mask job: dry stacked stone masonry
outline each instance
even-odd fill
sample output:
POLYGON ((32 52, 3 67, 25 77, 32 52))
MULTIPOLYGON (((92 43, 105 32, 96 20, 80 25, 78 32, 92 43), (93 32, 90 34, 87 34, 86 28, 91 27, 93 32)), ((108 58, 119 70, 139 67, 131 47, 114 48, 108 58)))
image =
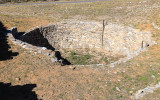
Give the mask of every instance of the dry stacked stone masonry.
POLYGON ((49 49, 54 50, 54 49, 48 42, 47 38, 45 38, 49 33, 54 31, 55 27, 54 25, 50 25, 48 26, 42 27, 38 27, 34 29, 23 34, 23 37, 22 35, 21 40, 28 43, 36 46, 45 47, 49 49))
MULTIPOLYGON (((32 55, 39 54, 37 53, 48 56, 50 59, 51 57, 51 61, 55 64, 58 62, 59 63, 63 66, 64 65, 70 65, 70 62, 69 62, 65 59, 62 57, 61 56, 59 51, 53 51, 52 48, 47 49, 46 47, 42 47, 33 45, 26 42, 20 40, 21 35, 20 34, 22 33, 18 33, 17 29, 16 27, 12 27, 11 29, 3 33, 5 34, 7 33, 8 38, 15 44, 20 46, 25 49, 27 49, 32 55)), ((42 39, 41 41, 45 42, 43 43, 48 46, 50 44, 46 44, 49 42, 47 40, 42 37, 38 37, 42 39), (46 41, 43 41, 44 39, 46 41)), ((41 46, 43 46, 42 44, 41 46)))
POLYGON ((69 21, 71 22, 65 21, 67 22, 60 22, 55 24, 51 24, 43 27, 37 27, 27 32, 24 35, 23 34, 21 40, 38 46, 45 46, 45 48, 48 43, 56 49, 65 48, 65 49, 69 48, 76 49, 81 48, 98 49, 102 49, 106 51, 121 54, 127 56, 136 55, 141 51, 148 46, 149 46, 155 43, 151 40, 152 36, 150 32, 141 32, 141 31, 137 29, 133 29, 132 27, 127 27, 123 25, 111 24, 106 24, 104 29, 102 22, 98 22, 78 21, 69 21), (103 34, 103 39, 102 36, 102 32, 103 34))

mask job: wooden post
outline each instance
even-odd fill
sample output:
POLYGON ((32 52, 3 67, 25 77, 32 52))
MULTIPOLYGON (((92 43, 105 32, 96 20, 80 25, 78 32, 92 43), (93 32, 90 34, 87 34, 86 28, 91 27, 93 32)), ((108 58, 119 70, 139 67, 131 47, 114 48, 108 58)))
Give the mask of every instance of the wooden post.
POLYGON ((143 49, 143 42, 142 40, 142 44, 141 48, 143 49))
POLYGON ((105 20, 103 20, 103 27, 101 40, 102 44, 102 49, 103 47, 103 39, 105 26, 105 20))

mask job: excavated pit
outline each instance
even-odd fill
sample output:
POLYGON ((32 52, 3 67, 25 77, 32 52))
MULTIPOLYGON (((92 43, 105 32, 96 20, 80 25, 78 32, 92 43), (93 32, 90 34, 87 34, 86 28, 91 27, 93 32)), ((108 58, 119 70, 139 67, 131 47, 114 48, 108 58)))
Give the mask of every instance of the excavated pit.
POLYGON ((100 53, 103 55, 108 54, 114 55, 129 56, 133 56, 137 55, 143 50, 149 46, 153 45, 155 41, 152 41, 152 34, 149 32, 142 32, 138 29, 134 29, 131 27, 127 27, 123 25, 111 24, 112 23, 104 25, 103 26, 102 22, 98 22, 78 21, 74 22, 70 21, 71 22, 61 22, 53 24, 48 25, 43 27, 37 27, 24 33, 21 37, 21 40, 30 44, 38 46, 46 47, 46 48, 54 50, 54 49, 59 50, 63 49, 68 50, 72 49, 73 50, 80 50, 82 53, 82 49, 93 50, 97 51, 98 53, 100 51, 104 53, 100 53))

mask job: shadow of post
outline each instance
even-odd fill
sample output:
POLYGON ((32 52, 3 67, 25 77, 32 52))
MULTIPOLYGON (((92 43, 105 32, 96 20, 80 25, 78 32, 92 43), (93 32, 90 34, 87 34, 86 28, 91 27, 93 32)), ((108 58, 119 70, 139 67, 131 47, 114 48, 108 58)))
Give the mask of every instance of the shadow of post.
POLYGON ((12 56, 16 56, 19 54, 17 52, 13 52, 10 50, 9 49, 10 47, 7 40, 7 35, 4 33, 8 30, 6 28, 0 20, 0 61, 4 60, 11 59, 14 57, 12 56))
POLYGON ((28 84, 24 85, 20 86, 22 85, 11 86, 11 83, 6 83, 0 82, 0 100, 38 100, 37 95, 34 91, 32 91, 34 87, 35 89, 36 85, 37 84, 28 84))

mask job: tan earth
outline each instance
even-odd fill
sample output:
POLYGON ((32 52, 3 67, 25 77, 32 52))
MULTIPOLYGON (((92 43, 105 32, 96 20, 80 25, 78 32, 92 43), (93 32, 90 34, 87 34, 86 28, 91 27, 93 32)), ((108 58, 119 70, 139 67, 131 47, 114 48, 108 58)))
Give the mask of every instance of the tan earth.
MULTIPOLYGON (((41 54, 33 55, 28 51, 14 44, 10 41, 0 41, 0 59, 4 58, 4 55, 13 57, 13 59, 7 59, 0 60, 0 98, 10 98, 8 100, 65 100, 129 100, 134 99, 134 94, 135 92, 148 86, 151 84, 156 85, 160 80, 160 40, 160 30, 156 29, 152 26, 152 22, 156 23, 160 28, 160 17, 159 12, 160 12, 158 0, 119 0, 116 2, 113 1, 82 4, 54 5, 26 6, 27 10, 24 6, 0 7, 0 19, 4 24, 8 28, 16 26, 20 32, 27 30, 40 25, 45 25, 49 23, 53 23, 66 18, 80 18, 79 16, 88 19, 88 18, 99 20, 106 18, 106 21, 113 17, 113 23, 115 20, 119 23, 125 22, 124 23, 126 26, 132 24, 136 28, 140 29, 143 31, 148 31, 152 32, 154 40, 158 43, 153 46, 148 48, 148 50, 139 54, 138 56, 130 60, 125 63, 118 64, 113 68, 108 67, 92 66, 76 66, 78 65, 61 66, 57 63, 58 64, 53 64, 47 56, 39 55, 41 54), (1 50, 3 44, 11 46, 11 48, 5 50, 1 50), (54 18, 53 16, 59 16, 60 18, 58 19, 58 17, 54 18), (68 12, 67 13, 66 8, 69 8, 68 12), (132 1, 132 4, 127 2, 132 1), (9 84, 6 83, 11 83, 11 87, 9 84), (31 13, 32 10, 34 14, 31 13), (14 13, 19 13, 17 15, 14 13), (155 78, 152 77, 153 74, 155 78), (55 20, 56 18, 59 20, 55 20)), ((160 88, 152 92, 139 99, 140 100, 160 100, 160 88)))

